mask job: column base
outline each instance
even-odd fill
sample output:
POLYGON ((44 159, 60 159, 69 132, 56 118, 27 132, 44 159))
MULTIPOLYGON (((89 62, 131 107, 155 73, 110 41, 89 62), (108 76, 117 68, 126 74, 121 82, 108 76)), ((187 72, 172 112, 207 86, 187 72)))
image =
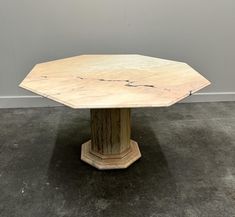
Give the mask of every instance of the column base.
POLYGON ((124 169, 131 165, 134 162, 141 157, 141 155, 137 142, 131 140, 130 144, 130 148, 126 151, 122 153, 118 154, 113 154, 105 155, 97 153, 92 152, 91 149, 91 140, 89 140, 89 141, 83 144, 82 143, 81 156, 81 160, 101 170, 118 169, 124 169))

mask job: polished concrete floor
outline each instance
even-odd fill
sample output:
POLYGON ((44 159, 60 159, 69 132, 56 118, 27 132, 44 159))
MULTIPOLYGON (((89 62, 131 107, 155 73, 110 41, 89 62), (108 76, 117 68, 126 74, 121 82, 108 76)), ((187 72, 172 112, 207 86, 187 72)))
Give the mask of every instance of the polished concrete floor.
POLYGON ((235 102, 221 102, 219 103, 207 103, 177 104, 168 108, 156 108, 134 109, 132 113, 132 138, 138 141, 143 157, 126 170, 106 171, 99 171, 80 161, 80 145, 89 139, 89 110, 74 110, 63 107, 47 108, 12 109, 0 109, 0 217, 7 217, 87 217, 211 217, 235 217, 235 102))

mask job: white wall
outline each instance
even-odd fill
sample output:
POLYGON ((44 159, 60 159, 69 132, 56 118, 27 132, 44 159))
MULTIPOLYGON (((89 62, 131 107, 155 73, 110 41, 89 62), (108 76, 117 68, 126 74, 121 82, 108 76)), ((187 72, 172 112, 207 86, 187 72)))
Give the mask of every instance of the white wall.
POLYGON ((50 104, 50 101, 45 101, 38 98, 28 96, 33 94, 17 87, 19 83, 36 63, 80 54, 107 53, 135 53, 183 61, 187 62, 200 72, 212 82, 211 86, 203 90, 203 94, 189 100, 215 100, 235 100, 235 72, 234 68, 235 56, 235 0, 229 0, 180 0, 176 1, 170 0, 44 0, 37 1, 29 0, 14 1, 10 0, 0 0, 0 107, 29 105, 39 105, 50 104))

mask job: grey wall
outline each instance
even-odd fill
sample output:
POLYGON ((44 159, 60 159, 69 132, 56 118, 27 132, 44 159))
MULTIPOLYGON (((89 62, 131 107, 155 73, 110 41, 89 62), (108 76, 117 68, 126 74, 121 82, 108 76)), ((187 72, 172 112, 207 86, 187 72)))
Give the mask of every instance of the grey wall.
POLYGON ((15 1, 10 0, 0 0, 0 98, 6 98, 14 96, 23 96, 32 94, 17 87, 19 83, 36 63, 75 55, 93 53, 136 53, 188 62, 212 82, 211 86, 202 91, 213 94, 233 94, 235 90, 235 72, 234 68, 235 54, 235 0, 180 0, 176 1, 170 0, 45 0, 28 0, 15 1))

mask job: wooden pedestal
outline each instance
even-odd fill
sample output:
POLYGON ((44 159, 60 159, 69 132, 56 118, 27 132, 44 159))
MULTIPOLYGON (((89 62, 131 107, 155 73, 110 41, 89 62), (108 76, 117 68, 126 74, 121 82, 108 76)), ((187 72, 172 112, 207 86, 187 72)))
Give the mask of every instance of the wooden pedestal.
POLYGON ((131 130, 130 127, 130 109, 126 108, 118 108, 116 109, 91 109, 91 140, 90 140, 82 145, 81 159, 87 163, 99 169, 119 169, 126 168, 135 161, 141 157, 141 154, 139 150, 138 144, 134 141, 130 139, 131 130))

